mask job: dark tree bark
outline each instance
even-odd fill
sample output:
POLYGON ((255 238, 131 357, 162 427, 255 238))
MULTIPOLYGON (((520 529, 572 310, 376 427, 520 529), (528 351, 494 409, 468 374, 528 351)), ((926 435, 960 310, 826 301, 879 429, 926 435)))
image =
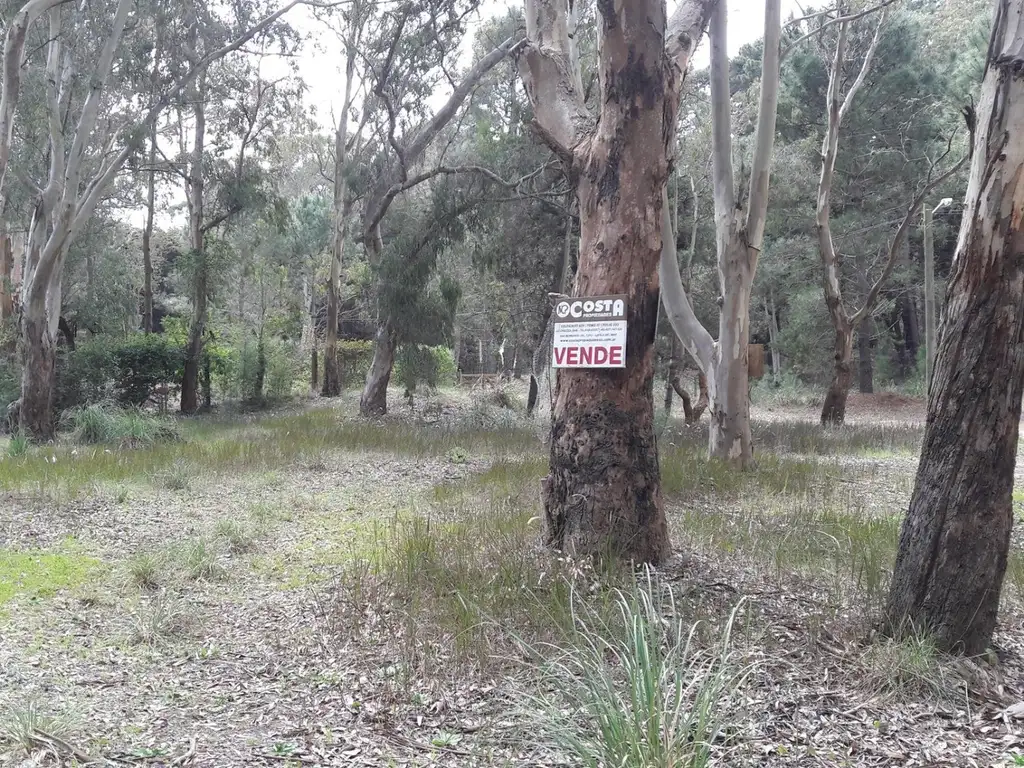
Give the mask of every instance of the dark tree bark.
POLYGON ((857 333, 858 361, 858 371, 859 391, 864 394, 873 394, 873 351, 871 345, 871 319, 866 319, 861 325, 857 333))
POLYGON ((838 323, 833 317, 835 327, 834 360, 832 379, 823 404, 821 419, 822 425, 840 425, 844 423, 848 396, 853 374, 853 327, 846 317, 841 317, 838 323))
POLYGON ((902 300, 904 337, 909 363, 911 370, 916 362, 917 354, 921 346, 921 339, 920 324, 918 320, 918 315, 916 297, 909 291, 902 300))
POLYGON ((988 649, 996 623, 1000 592, 1007 563, 1013 519, 1012 494, 1024 381, 1024 230, 1020 229, 1024 205, 1024 25, 1024 0, 1000 0, 997 6, 979 110, 970 177, 956 255, 948 286, 928 408, 928 418, 914 491, 903 526, 887 605, 885 627, 897 637, 919 630, 928 633, 942 650, 975 655, 988 649))

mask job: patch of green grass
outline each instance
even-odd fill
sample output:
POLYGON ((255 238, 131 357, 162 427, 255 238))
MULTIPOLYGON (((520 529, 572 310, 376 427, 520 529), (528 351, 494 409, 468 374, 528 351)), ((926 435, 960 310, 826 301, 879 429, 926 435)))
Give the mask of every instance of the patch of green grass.
POLYGON ((7 454, 10 458, 18 458, 27 454, 32 442, 27 436, 18 434, 11 437, 8 442, 6 450, 7 454))
POLYGON ((174 423, 166 418, 154 416, 135 409, 124 409, 99 405, 91 405, 67 412, 62 418, 64 428, 70 431, 74 440, 84 445, 115 444, 127 449, 135 449, 164 441, 178 440, 178 431, 174 423))
POLYGON ((74 491, 101 483, 122 483, 132 479, 165 478, 168 467, 192 467, 205 473, 275 471, 288 467, 308 456, 325 456, 335 450, 379 451, 410 458, 445 456, 457 446, 475 455, 513 456, 538 450, 541 443, 533 428, 522 424, 507 425, 497 432, 470 419, 427 425, 392 422, 380 423, 341 418, 336 410, 324 407, 293 415, 250 419, 243 423, 201 422, 184 426, 182 440, 171 442, 158 441, 133 450, 107 441, 103 417, 92 412, 80 426, 93 438, 105 437, 101 442, 81 450, 58 446, 44 455, 30 455, 14 461, 0 461, 0 489, 29 488, 74 491))
POLYGON ((829 465, 815 460, 802 460, 777 456, 768 452, 758 452, 754 469, 746 472, 737 472, 724 461, 708 458, 706 444, 697 445, 691 440, 672 441, 666 439, 660 458, 663 494, 683 500, 714 495, 732 497, 742 493, 756 493, 797 495, 822 488, 829 465))
POLYGON ((328 613, 331 625, 349 631, 365 624, 387 630, 389 639, 400 639, 411 663, 444 666, 452 653, 459 662, 484 667, 509 650, 509 629, 531 636, 544 635, 571 621, 569 603, 570 577, 593 578, 585 566, 554 556, 540 545, 539 498, 535 482, 541 463, 531 460, 523 462, 498 462, 489 472, 434 489, 431 507, 397 516, 373 528, 374 540, 363 557, 350 558, 336 571, 337 583, 328 613))
POLYGON ((73 551, 75 547, 66 552, 48 552, 36 550, 21 551, 8 549, 0 549, 0 605, 20 594, 36 597, 50 596, 59 590, 81 584, 103 563, 99 560, 73 551))

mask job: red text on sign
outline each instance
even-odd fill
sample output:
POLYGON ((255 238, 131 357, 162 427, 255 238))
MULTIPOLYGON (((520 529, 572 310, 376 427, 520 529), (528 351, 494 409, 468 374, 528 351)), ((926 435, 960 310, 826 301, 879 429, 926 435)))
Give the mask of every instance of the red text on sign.
POLYGON ((554 351, 555 363, 559 366, 584 366, 588 365, 601 366, 605 365, 612 366, 621 366, 623 362, 623 347, 619 345, 608 346, 596 345, 580 346, 557 347, 554 351))

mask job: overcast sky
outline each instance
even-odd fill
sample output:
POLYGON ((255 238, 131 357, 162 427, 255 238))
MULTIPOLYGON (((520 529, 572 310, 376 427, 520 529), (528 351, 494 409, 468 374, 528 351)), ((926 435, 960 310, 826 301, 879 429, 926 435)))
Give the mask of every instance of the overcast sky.
MULTIPOLYGON (((344 84, 342 72, 342 53, 332 33, 324 31, 322 26, 312 18, 308 9, 300 5, 288 18, 295 26, 319 38, 319 51, 310 43, 298 62, 300 74, 308 86, 307 103, 316 107, 318 117, 325 127, 331 124, 332 107, 340 102, 344 84)), ((757 39, 763 35, 763 3, 758 0, 727 0, 729 13, 729 55, 734 55, 742 45, 757 39)), ((509 7, 521 5, 521 0, 484 0, 482 13, 484 17, 503 14, 509 7)), ((782 0, 783 20, 792 13, 801 14, 801 9, 816 6, 819 0, 782 0)), ((698 68, 706 66, 708 61, 708 46, 705 36, 693 64, 698 68)), ((670 9, 675 3, 669 0, 670 9)), ((445 96, 438 94, 439 101, 445 96)))

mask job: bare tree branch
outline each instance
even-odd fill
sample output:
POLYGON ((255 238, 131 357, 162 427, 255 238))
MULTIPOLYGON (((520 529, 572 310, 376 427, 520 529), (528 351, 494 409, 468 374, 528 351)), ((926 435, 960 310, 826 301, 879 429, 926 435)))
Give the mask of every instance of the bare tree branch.
MULTIPOLYGON (((837 24, 853 22, 887 8, 900 0, 882 0, 882 2, 863 11, 828 19, 816 28, 793 41, 782 51, 781 56, 783 60, 798 46, 809 38, 819 34, 829 27, 837 24)), ((833 8, 794 20, 789 24, 793 24, 803 21, 828 15, 841 10, 833 8)))
POLYGON ((767 0, 765 5, 764 42, 758 120, 750 180, 747 215, 745 230, 747 243, 751 248, 751 257, 755 259, 761 247, 767 215, 769 184, 776 128, 780 81, 781 9, 781 0, 767 0))
POLYGON ((702 371, 707 375, 712 371, 716 353, 716 345, 711 335, 698 320, 692 308, 685 290, 679 268, 675 234, 672 229, 670 218, 667 185, 663 194, 662 235, 663 240, 659 268, 662 302, 673 330, 702 371))
POLYGON ((891 275, 897 263, 900 249, 911 224, 928 195, 937 187, 957 172, 966 163, 970 156, 966 154, 955 164, 939 176, 932 178, 931 174, 937 164, 951 152, 952 136, 944 153, 933 165, 929 172, 929 179, 908 208, 889 246, 888 257, 882 272, 870 289, 861 308, 851 317, 855 327, 872 312, 880 291, 891 275))
POLYGON ((731 124, 731 105, 729 81, 729 65, 727 47, 727 10, 725 2, 717 2, 710 21, 711 60, 710 67, 714 204, 716 221, 720 239, 726 221, 734 218, 736 205, 732 153, 731 124))
POLYGON ((594 119, 587 108, 584 100, 577 48, 570 36, 570 26, 575 32, 575 24, 568 13, 564 0, 526 0, 527 43, 519 60, 520 73, 531 103, 535 105, 534 125, 540 137, 564 162, 571 163, 574 149, 581 137, 593 129, 594 119))

